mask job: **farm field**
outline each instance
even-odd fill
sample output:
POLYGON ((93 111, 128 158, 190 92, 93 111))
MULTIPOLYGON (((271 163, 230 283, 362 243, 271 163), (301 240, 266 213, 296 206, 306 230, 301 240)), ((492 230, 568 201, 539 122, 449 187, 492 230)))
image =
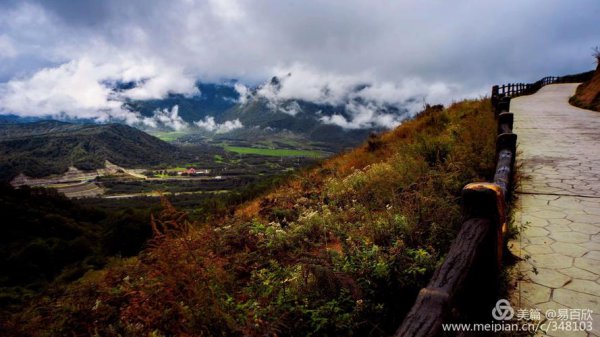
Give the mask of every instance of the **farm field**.
POLYGON ((229 146, 224 146, 225 150, 236 153, 241 154, 250 154, 266 156, 291 157, 310 157, 317 158, 325 156, 322 152, 310 150, 304 150, 282 149, 261 148, 251 147, 229 146))

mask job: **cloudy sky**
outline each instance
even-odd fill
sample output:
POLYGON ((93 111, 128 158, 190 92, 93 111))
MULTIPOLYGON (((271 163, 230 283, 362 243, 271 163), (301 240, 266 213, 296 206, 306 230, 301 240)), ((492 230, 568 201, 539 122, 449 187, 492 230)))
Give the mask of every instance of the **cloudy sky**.
POLYGON ((324 87, 335 94, 326 99, 334 100, 356 84, 371 83, 370 97, 387 102, 401 101, 414 96, 421 96, 431 103, 445 103, 465 97, 484 95, 494 83, 536 80, 544 76, 568 74, 594 69, 592 47, 600 45, 600 0, 505 0, 501 2, 482 0, 398 0, 288 1, 280 0, 0 0, 0 112, 25 115, 64 114, 88 118, 134 118, 120 107, 124 99, 160 98, 170 93, 196 94, 195 81, 217 81, 234 78, 249 84, 259 83, 275 75, 294 73, 283 90, 287 98, 319 99, 324 87), (109 84, 118 81, 144 81, 138 88, 119 93, 112 91, 109 84))

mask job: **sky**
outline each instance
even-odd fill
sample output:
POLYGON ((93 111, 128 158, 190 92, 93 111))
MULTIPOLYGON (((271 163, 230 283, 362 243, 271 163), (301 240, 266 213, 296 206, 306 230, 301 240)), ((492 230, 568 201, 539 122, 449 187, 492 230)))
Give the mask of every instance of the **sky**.
MULTIPOLYGON (((276 75, 285 77, 280 92, 263 92, 265 96, 280 95, 272 99, 304 99, 333 104, 344 100, 357 85, 369 83, 369 89, 360 94, 373 102, 401 105, 415 97, 434 104, 487 95, 492 84, 511 82, 532 82, 544 76, 576 73, 596 68, 591 48, 600 45, 600 0, 507 0, 500 2, 481 0, 430 0, 426 1, 358 0, 329 1, 241 0, 0 0, 0 114, 11 113, 26 116, 57 115, 104 120, 119 119, 134 123, 140 116, 122 108, 122 102, 129 99, 151 99, 165 97, 170 93, 197 95, 196 81, 210 82, 237 79, 247 85, 256 85, 276 75), (140 84, 133 89, 115 92, 110 83, 135 81, 140 84)), ((383 116, 367 116, 357 110, 357 119, 338 121, 351 126, 370 118, 379 118, 383 124, 399 122, 383 116)), ((211 128, 220 128, 207 118, 199 124, 211 128)))

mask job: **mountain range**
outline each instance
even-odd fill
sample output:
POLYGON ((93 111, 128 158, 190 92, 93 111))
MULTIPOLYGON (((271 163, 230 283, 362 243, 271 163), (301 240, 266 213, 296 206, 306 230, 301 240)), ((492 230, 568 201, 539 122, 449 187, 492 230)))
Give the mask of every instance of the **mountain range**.
MULTIPOLYGON (((194 156, 188 150, 177 144, 199 144, 201 149, 217 149, 221 151, 228 146, 314 150, 324 153, 335 153, 358 145, 372 133, 397 124, 409 116, 409 110, 396 106, 377 102, 363 93, 369 90, 369 85, 355 86, 337 97, 324 87, 316 97, 295 98, 285 91, 284 85, 291 75, 281 78, 275 77, 264 83, 250 88, 234 80, 217 83, 197 83, 197 95, 169 94, 166 98, 147 100, 123 100, 122 108, 137 116, 137 122, 111 120, 105 124, 89 119, 69 119, 57 111, 60 121, 54 116, 26 117, 14 115, 0 115, 0 179, 11 179, 20 173, 35 177, 64 173, 71 165, 83 170, 102 168, 106 160, 124 167, 147 167, 184 161, 194 156), (171 144, 149 134, 161 137, 171 144)), ((110 83, 111 89, 116 93, 133 89, 137 83, 110 83)))
MULTIPOLYGON (((409 111, 397 106, 375 102, 364 98, 361 93, 369 89, 369 85, 355 86, 342 98, 330 99, 332 95, 325 86, 320 95, 325 99, 293 98, 282 93, 282 83, 293 74, 289 74, 285 77, 274 77, 269 81, 249 88, 234 80, 230 80, 219 83, 197 82, 198 95, 171 94, 161 99, 139 100, 125 100, 122 107, 140 116, 140 122, 131 125, 146 131, 184 131, 190 133, 198 133, 212 139, 232 139, 250 142, 257 138, 269 137, 278 139, 293 138, 309 142, 321 142, 332 146, 335 151, 357 145, 374 131, 380 131, 392 126, 409 116, 409 111), (374 123, 373 118, 382 116, 378 122, 374 123)), ((36 121, 36 118, 5 115, 0 117, 0 123, 5 122, 15 123, 36 121)), ((114 92, 125 91, 135 87, 137 83, 110 83, 114 92)), ((90 123, 90 120, 66 119, 63 115, 61 120, 76 123, 90 123)), ((122 122, 117 120, 110 122, 122 122)))

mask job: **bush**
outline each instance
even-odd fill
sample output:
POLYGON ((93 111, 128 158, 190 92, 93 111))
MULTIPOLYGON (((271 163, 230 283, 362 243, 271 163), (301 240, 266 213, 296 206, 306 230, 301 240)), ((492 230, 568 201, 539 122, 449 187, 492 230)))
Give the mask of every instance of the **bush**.
POLYGON ((151 335, 278 335, 282 336, 349 335, 384 336, 392 333, 412 304, 419 289, 426 284, 436 266, 440 263, 461 223, 460 194, 463 185, 474 180, 490 179, 494 169, 495 124, 490 104, 484 100, 462 102, 445 109, 430 107, 421 115, 392 131, 377 136, 377 145, 367 145, 328 160, 315 169, 307 170, 229 214, 200 225, 188 222, 185 214, 168 205, 153 221, 154 237, 138 257, 117 261, 103 271, 89 274, 66 291, 51 294, 10 320, 14 331, 31 336, 60 335, 146 336, 151 335))

